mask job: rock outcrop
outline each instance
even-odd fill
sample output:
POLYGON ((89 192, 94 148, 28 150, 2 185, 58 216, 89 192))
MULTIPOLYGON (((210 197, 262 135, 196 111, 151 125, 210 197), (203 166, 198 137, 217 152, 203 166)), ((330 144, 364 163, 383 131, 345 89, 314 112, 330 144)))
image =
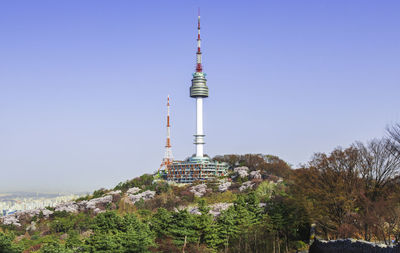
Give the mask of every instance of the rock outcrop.
POLYGON ((339 252, 344 253, 396 253, 400 252, 400 245, 394 246, 389 246, 382 244, 377 244, 360 240, 344 239, 342 240, 334 240, 330 241, 316 240, 313 243, 310 247, 309 252, 312 253, 335 253, 339 252))

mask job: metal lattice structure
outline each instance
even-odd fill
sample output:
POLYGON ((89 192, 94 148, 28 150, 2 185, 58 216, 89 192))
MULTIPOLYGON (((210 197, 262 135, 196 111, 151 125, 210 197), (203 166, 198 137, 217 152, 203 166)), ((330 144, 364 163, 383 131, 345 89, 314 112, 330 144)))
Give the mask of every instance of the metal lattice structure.
POLYGON ((171 145, 170 134, 170 99, 168 95, 167 100, 167 136, 166 141, 165 152, 163 160, 160 166, 159 171, 160 173, 160 170, 168 170, 168 166, 173 162, 173 158, 171 145))

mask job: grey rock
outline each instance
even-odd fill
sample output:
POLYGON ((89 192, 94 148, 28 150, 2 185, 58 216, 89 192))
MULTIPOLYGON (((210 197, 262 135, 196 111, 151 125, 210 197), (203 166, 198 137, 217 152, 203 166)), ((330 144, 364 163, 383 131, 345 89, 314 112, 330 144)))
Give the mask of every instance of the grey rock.
POLYGON ((334 240, 330 241, 316 240, 313 243, 310 247, 309 252, 312 253, 333 253, 335 252, 350 253, 395 253, 400 252, 400 245, 393 246, 389 246, 382 244, 378 244, 365 241, 361 240, 347 239, 343 239, 341 240, 334 240))

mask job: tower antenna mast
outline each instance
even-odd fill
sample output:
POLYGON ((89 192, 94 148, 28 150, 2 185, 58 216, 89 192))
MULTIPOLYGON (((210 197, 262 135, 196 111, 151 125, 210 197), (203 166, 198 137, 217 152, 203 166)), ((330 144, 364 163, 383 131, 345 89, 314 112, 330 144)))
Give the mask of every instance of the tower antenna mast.
POLYGON ((202 60, 201 45, 200 26, 200 8, 198 8, 198 30, 197 45, 196 62, 196 72, 202 73, 202 60))
POLYGON ((168 94, 167 101, 167 126, 166 124, 167 130, 167 135, 165 148, 165 152, 163 160, 158 171, 159 173, 162 168, 163 168, 166 170, 168 170, 169 165, 172 163, 173 159, 171 144, 170 135, 170 99, 168 94))

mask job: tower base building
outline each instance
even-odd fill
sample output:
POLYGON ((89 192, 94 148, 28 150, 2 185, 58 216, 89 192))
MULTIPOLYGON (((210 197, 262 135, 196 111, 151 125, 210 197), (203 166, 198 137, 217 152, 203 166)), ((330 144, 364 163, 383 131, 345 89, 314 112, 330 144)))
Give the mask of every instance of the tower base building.
POLYGON ((173 181, 177 183, 192 183, 195 181, 205 181, 223 176, 225 177, 228 166, 226 163, 216 162, 218 161, 213 161, 207 157, 192 157, 185 161, 174 161, 168 166, 168 170, 165 178, 169 181, 173 181))

